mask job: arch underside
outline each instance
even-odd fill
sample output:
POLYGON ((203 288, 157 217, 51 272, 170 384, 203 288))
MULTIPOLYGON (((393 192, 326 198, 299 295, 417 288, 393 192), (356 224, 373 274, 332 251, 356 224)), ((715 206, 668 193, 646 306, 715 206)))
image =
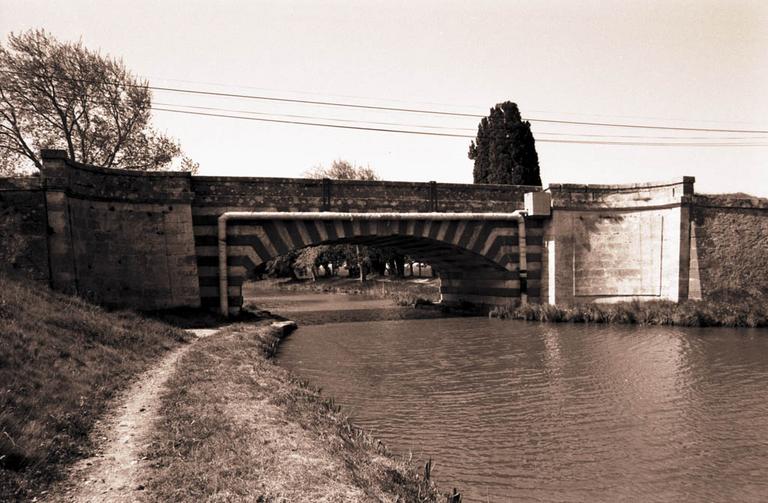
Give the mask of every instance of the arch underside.
MULTIPOLYGON (((227 227, 228 304, 235 310, 242 305, 242 285, 255 268, 273 258, 307 246, 349 243, 381 248, 386 247, 432 265, 437 269, 441 284, 441 301, 446 304, 461 304, 498 305, 518 302, 521 294, 518 225, 515 221, 409 220, 384 221, 300 220, 242 221, 232 220, 227 227)), ((214 308, 219 305, 217 229, 211 218, 194 223, 202 306, 214 308)), ((541 224, 534 220, 526 220, 526 243, 528 268, 527 293, 532 301, 538 300, 541 266, 541 224)))

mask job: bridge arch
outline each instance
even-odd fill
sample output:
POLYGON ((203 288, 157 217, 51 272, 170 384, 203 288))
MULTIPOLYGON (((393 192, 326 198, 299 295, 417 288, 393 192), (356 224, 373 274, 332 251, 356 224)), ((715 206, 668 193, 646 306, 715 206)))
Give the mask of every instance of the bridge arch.
POLYGON ((273 258, 304 247, 325 244, 349 243, 377 247, 390 247, 436 266, 441 284, 441 301, 446 304, 459 304, 466 302, 483 305, 495 305, 519 301, 522 290, 537 298, 540 277, 542 228, 537 220, 527 220, 521 235, 520 213, 481 214, 397 213, 371 213, 229 212, 218 217, 196 222, 195 235, 202 304, 211 308, 218 307, 234 313, 242 306, 242 284, 255 268, 273 258), (224 287, 228 292, 225 305, 219 293, 224 287), (521 282, 521 270, 530 276, 521 282), (224 262, 226 265, 226 280, 222 282, 224 262), (524 257, 521 265, 521 243, 524 257))

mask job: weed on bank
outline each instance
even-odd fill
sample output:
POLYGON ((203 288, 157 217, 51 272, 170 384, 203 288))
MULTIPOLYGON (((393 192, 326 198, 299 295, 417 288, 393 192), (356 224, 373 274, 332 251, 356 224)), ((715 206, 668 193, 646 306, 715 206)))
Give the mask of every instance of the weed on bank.
POLYGON ((549 304, 528 304, 517 307, 509 306, 496 307, 490 311, 489 316, 494 318, 547 322, 600 323, 615 323, 649 325, 667 325, 697 327, 768 327, 768 303, 765 298, 749 297, 741 300, 716 301, 712 300, 675 302, 667 301, 635 301, 610 304, 584 304, 567 307, 561 307, 549 304))

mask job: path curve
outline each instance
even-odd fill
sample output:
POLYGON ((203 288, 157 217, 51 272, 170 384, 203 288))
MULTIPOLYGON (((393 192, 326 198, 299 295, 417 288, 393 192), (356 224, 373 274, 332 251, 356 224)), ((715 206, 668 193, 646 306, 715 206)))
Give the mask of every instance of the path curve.
MULTIPOLYGON (((178 360, 194 345, 194 341, 166 354, 156 366, 138 377, 138 381, 127 390, 102 422, 98 423, 92 434, 98 441, 100 447, 94 456, 78 461, 70 470, 66 482, 57 490, 52 492, 49 501, 81 503, 92 502, 131 502, 140 501, 144 487, 141 475, 143 468, 141 453, 147 445, 152 426, 158 417, 161 393, 165 383, 172 373, 178 360)), ((214 334, 218 330, 212 329, 189 330, 199 338, 214 334)))

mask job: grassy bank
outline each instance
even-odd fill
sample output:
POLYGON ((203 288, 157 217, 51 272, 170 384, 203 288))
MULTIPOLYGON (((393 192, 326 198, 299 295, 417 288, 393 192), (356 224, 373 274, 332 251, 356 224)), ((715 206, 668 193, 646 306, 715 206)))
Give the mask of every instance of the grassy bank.
POLYGON ((656 301, 642 302, 636 301, 611 304, 586 304, 569 307, 562 307, 546 304, 531 304, 518 307, 496 307, 488 315, 496 318, 549 322, 618 323, 652 325, 668 325, 698 327, 768 327, 768 302, 765 298, 751 297, 739 300, 723 301, 688 301, 677 303, 666 301, 656 301))
POLYGON ((186 340, 186 334, 180 330, 131 312, 109 312, 76 298, 56 294, 39 285, 27 286, 0 276, 0 501, 27 500, 61 476, 67 464, 90 453, 93 447, 88 437, 96 421, 106 410, 109 402, 138 374, 145 370, 162 354, 186 340))
POLYGON ((271 286, 288 291, 306 291, 340 293, 362 295, 378 298, 386 298, 393 299, 395 303, 402 306, 435 303, 440 301, 439 278, 395 278, 371 276, 366 282, 361 282, 356 278, 340 277, 320 278, 316 281, 306 280, 265 280, 271 286))
POLYGON ((381 444, 351 424, 334 404, 269 360, 277 345, 280 333, 276 328, 264 324, 236 325, 197 343, 181 360, 162 398, 161 418, 147 453, 153 469, 144 494, 149 501, 281 501, 304 502, 327 501, 400 501, 417 502, 438 501, 438 495, 431 483, 418 476, 405 461, 389 454, 381 444))

